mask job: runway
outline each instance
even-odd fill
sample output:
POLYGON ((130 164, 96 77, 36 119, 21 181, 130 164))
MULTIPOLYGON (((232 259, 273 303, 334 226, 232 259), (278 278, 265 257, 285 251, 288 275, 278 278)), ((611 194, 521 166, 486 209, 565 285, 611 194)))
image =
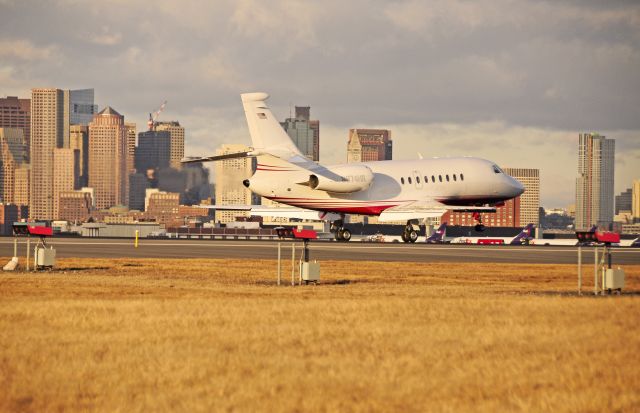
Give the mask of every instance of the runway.
MULTIPOLYGON (((379 243, 350 242, 346 243, 311 241, 310 246, 312 260, 393 261, 421 263, 438 262, 469 262, 573 264, 577 262, 577 247, 551 246, 452 245, 379 243)), ((138 248, 134 248, 132 239, 55 238, 48 243, 57 249, 57 257, 100 258, 200 258, 277 259, 277 241, 254 240, 159 240, 141 239, 138 248)), ((640 248, 613 248, 613 264, 640 264, 640 248)), ((0 240, 0 256, 9 257, 13 255, 13 238, 3 236, 0 240)), ((592 264, 594 259, 592 247, 582 247, 583 264, 592 264)), ((291 256, 291 241, 282 241, 282 255, 287 258, 291 256)), ((21 237, 17 255, 24 258, 26 254, 26 239, 21 237)), ((296 257, 300 254, 302 243, 296 242, 296 257)), ((32 248, 37 239, 32 239, 32 248)))

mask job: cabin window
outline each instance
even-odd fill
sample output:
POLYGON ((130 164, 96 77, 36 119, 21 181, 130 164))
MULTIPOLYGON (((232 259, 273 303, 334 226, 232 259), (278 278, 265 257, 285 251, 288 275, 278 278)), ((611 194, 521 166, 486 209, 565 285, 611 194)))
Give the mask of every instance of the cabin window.
POLYGON ((442 175, 439 175, 438 177, 440 182, 443 182, 442 175))
POLYGON ((404 185, 405 184, 404 177, 401 177, 400 181, 402 182, 400 183, 404 185))
POLYGON ((416 183, 418 183, 419 185, 420 181, 420 177, 418 176, 416 176, 416 183))
POLYGON ((412 180, 411 177, 406 178, 408 179, 408 183, 411 184, 412 184, 412 180))
POLYGON ((453 174, 453 180, 456 181, 457 181, 456 174, 453 174))
POLYGON ((446 181, 449 182, 450 180, 448 173, 446 176, 446 181))
POLYGON ((424 179, 425 183, 429 183, 427 182, 429 181, 428 176, 424 176, 424 179))
POLYGON ((460 180, 463 181, 464 180, 464 176, 461 172, 460 176, 460 180))
POLYGON ((433 175, 431 176, 432 182, 435 182, 435 176, 433 175))

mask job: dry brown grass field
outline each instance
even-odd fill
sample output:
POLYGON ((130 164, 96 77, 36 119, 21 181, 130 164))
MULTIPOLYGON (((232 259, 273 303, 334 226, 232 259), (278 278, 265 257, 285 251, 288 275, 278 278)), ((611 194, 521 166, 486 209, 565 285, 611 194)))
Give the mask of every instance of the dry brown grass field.
MULTIPOLYGON (((640 265, 626 266, 627 288, 623 296, 576 296, 576 267, 567 265, 335 262, 322 262, 322 284, 315 286, 275 286, 275 261, 246 262, 237 260, 64 259, 52 273, 0 273, 0 411, 416 411, 544 411, 563 412, 640 411, 640 265)), ((591 291, 593 276, 587 272, 584 290, 591 291)))

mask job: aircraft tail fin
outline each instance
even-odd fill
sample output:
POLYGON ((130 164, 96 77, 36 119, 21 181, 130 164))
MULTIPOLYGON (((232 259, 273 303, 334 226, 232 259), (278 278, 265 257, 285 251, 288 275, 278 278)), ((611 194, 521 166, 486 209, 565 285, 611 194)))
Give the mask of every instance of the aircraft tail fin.
POLYGON ((286 159, 296 156, 305 157, 296 146, 288 135, 284 130, 265 102, 268 99, 269 95, 265 93, 243 93, 241 97, 254 150, 286 159))
POLYGON ((523 230, 509 243, 512 245, 521 245, 528 242, 532 237, 532 232, 534 228, 534 224, 529 223, 525 228, 524 226, 523 230))

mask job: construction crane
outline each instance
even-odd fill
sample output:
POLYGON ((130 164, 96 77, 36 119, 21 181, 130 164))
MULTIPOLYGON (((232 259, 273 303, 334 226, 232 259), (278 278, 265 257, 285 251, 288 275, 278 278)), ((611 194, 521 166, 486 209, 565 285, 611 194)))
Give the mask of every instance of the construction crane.
POLYGON ((149 116, 148 125, 149 131, 151 131, 155 130, 156 120, 160 114, 164 109, 167 103, 166 99, 161 105, 153 114, 149 112, 149 116))

